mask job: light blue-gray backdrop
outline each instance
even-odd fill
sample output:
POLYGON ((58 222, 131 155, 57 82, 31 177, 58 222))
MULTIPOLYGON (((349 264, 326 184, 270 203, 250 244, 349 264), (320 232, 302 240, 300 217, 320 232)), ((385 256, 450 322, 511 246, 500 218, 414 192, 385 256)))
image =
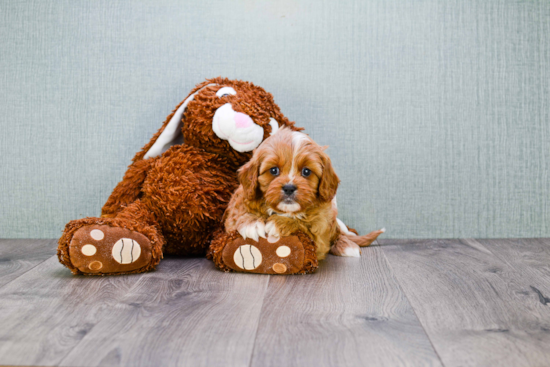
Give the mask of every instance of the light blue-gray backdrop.
POLYGON ((418 0, 196 1, 69 1, 1 1, 0 6, 0 166, 0 237, 58 237, 67 220, 96 215, 135 154, 148 140, 168 114, 195 84, 208 77, 223 76, 253 81, 272 93, 285 114, 321 144, 326 144, 342 181, 338 196, 342 219, 363 231, 385 226, 388 238, 451 237, 550 237, 550 147, 550 1, 418 0))

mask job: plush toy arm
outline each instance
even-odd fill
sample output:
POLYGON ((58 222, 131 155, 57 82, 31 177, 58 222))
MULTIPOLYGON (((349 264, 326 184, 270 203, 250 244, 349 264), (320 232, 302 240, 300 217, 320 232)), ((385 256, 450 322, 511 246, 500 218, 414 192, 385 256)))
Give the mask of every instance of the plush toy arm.
POLYGON ((102 217, 115 217, 118 212, 124 207, 134 202, 139 197, 144 180, 147 176, 147 172, 156 158, 150 158, 146 159, 145 156, 161 135, 174 116, 177 110, 184 102, 182 101, 176 108, 167 118, 160 129, 154 135, 151 139, 133 158, 133 162, 128 168, 122 180, 117 185, 104 205, 102 209, 102 217))
POLYGON ((147 172, 158 155, 150 158, 147 155, 158 140, 165 132, 167 127, 172 123, 171 130, 174 131, 170 135, 177 136, 180 128, 183 110, 182 106, 186 102, 183 100, 166 119, 162 126, 154 135, 151 139, 133 158, 133 162, 129 167, 124 176, 122 181, 116 186, 109 198, 102 208, 102 217, 115 217, 118 212, 124 207, 130 204, 139 198, 144 180, 147 176, 147 172))
POLYGON ((157 159, 152 158, 150 159, 140 160, 131 164, 125 174, 121 182, 119 182, 102 208, 102 217, 115 217, 117 213, 125 207, 138 199, 141 193, 142 186, 147 176, 148 171, 157 159))

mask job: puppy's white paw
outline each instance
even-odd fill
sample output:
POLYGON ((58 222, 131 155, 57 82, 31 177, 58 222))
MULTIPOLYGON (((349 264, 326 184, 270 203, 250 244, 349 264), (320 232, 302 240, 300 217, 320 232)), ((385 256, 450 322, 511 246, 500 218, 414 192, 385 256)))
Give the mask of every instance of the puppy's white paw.
POLYGON ((257 242, 259 239, 259 237, 266 238, 266 225, 261 221, 257 221, 246 225, 244 225, 239 228, 238 231, 244 239, 250 238, 257 242))
POLYGON ((280 238, 280 232, 278 228, 275 223, 276 222, 270 221, 266 224, 265 228, 265 232, 268 237, 269 238, 276 239, 280 238))
POLYGON ((352 257, 360 257, 361 251, 359 246, 345 237, 346 236, 340 236, 334 245, 330 248, 330 253, 337 256, 352 257))
POLYGON ((355 257, 359 257, 361 256, 361 252, 359 246, 355 247, 350 247, 352 246, 345 248, 344 250, 340 256, 355 257))

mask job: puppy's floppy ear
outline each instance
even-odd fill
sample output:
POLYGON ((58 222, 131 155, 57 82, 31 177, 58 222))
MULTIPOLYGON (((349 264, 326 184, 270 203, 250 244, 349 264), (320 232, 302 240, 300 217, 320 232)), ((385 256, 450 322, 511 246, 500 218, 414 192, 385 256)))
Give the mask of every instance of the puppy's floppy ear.
POLYGON ((318 191, 321 199, 326 202, 330 201, 335 197, 338 185, 340 181, 334 170, 329 157, 323 152, 321 156, 323 163, 323 172, 320 179, 318 191))
POLYGON ((258 198, 258 177, 259 173, 260 159, 254 154, 251 160, 240 168, 238 171, 238 178, 240 183, 243 187, 245 196, 248 200, 254 200, 258 198))

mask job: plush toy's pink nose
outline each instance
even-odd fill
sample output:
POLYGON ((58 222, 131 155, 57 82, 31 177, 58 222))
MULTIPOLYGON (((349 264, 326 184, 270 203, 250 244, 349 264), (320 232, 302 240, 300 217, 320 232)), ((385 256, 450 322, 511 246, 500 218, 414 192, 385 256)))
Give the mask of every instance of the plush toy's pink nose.
POLYGON ((251 118, 247 115, 243 113, 237 112, 234 118, 236 125, 237 128, 246 128, 253 125, 253 122, 251 118))

